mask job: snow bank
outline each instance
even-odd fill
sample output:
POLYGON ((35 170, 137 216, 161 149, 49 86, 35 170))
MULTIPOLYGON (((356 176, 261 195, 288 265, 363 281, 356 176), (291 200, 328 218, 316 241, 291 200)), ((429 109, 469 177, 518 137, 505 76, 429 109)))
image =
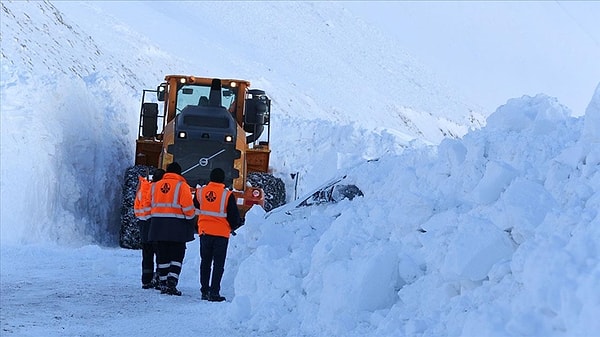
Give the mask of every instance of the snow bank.
POLYGON ((258 213, 251 214, 246 229, 232 254, 246 257, 239 260, 235 281, 236 296, 243 299, 231 307, 259 330, 263 321, 294 328, 301 322, 300 328, 315 334, 359 335, 374 327, 377 335, 484 335, 495 336, 518 335, 569 335, 591 331, 598 326, 592 315, 600 309, 599 299, 591 294, 592 284, 598 281, 598 209, 600 182, 597 162, 578 161, 568 164, 560 162, 572 152, 581 153, 581 144, 587 141, 582 131, 584 119, 569 117, 568 110, 550 97, 539 95, 511 100, 489 117, 487 126, 458 140, 446 140, 438 147, 423 147, 356 165, 348 171, 349 179, 363 189, 364 197, 335 204, 277 213, 265 219, 258 213), (264 307, 271 308, 266 315, 264 307))

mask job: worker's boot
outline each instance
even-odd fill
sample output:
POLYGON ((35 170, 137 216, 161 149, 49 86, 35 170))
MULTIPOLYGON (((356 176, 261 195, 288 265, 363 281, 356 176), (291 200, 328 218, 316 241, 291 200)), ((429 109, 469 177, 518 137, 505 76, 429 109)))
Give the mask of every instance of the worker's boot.
POLYGON ((213 293, 209 293, 208 297, 208 301, 215 302, 221 302, 226 300, 226 298, 222 296, 218 293, 214 294, 213 293))

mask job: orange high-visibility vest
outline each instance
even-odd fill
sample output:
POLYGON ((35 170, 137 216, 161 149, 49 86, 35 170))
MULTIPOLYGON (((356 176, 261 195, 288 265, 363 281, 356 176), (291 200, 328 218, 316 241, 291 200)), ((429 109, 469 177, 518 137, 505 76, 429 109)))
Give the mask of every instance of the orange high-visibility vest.
POLYGON ((226 189, 224 184, 210 182, 204 186, 196 189, 196 198, 199 204, 198 217, 198 229, 200 235, 205 234, 219 236, 229 238, 231 230, 230 226, 227 220, 227 202, 232 192, 226 189))
POLYGON ((147 198, 150 192, 151 182, 142 176, 138 176, 138 185, 136 195, 134 201, 134 213, 136 217, 140 220, 146 220, 150 218, 150 213, 151 209, 148 204, 144 204, 145 199, 147 198))
POLYGON ((151 184, 151 196, 150 200, 151 212, 151 217, 166 217, 184 219, 193 219, 195 216, 195 208, 189 186, 183 177, 174 173, 165 173, 164 177, 159 181, 151 184))

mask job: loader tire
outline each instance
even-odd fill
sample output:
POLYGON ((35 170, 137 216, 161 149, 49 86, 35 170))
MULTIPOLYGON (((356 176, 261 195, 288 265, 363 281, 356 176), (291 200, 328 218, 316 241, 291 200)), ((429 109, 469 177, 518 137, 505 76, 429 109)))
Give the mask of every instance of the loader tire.
POLYGON ((146 177, 149 174, 153 174, 156 168, 142 165, 137 165, 128 168, 124 175, 124 180, 122 192, 121 219, 120 237, 119 242, 120 247, 130 249, 141 249, 141 245, 140 230, 138 220, 135 216, 134 211, 134 201, 138 185, 138 176, 142 176, 146 177))
POLYGON ((265 196, 264 210, 267 212, 286 203, 286 198, 285 185, 282 179, 275 177, 272 174, 257 172, 252 173, 248 174, 248 182, 254 187, 259 187, 263 189, 265 196))

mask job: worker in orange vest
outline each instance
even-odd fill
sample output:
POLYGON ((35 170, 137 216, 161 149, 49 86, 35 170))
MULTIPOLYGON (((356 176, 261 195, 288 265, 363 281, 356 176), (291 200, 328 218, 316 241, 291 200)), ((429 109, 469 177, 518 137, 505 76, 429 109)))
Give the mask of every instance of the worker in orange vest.
POLYGON ((156 243, 148 241, 148 234, 150 222, 150 214, 151 208, 149 202, 151 184, 160 180, 166 171, 161 169, 157 169, 152 176, 152 181, 149 180, 142 176, 138 176, 138 186, 134 202, 134 213, 138 221, 140 232, 140 236, 142 255, 142 289, 159 289, 158 270, 155 272, 156 243))
POLYGON ((194 241, 195 221, 195 209, 191 190, 185 179, 181 174, 181 167, 176 161, 167 166, 166 172, 160 181, 152 185, 150 196, 150 225, 148 239, 157 243, 157 254, 159 278, 161 293, 180 296, 181 292, 176 288, 181 270, 186 248, 186 242, 194 241))
POLYGON ((196 189, 194 202, 198 210, 198 231, 200 238, 200 255, 201 259, 200 270, 201 299, 216 302, 224 301, 226 297, 220 296, 220 285, 224 270, 226 255, 230 233, 240 227, 242 223, 235 196, 224 186, 225 174, 221 168, 216 168, 211 171, 209 184, 196 189), (212 279, 211 276, 211 265, 212 267, 212 279))

